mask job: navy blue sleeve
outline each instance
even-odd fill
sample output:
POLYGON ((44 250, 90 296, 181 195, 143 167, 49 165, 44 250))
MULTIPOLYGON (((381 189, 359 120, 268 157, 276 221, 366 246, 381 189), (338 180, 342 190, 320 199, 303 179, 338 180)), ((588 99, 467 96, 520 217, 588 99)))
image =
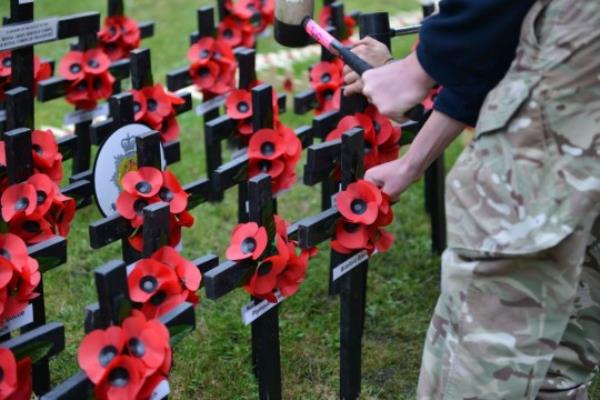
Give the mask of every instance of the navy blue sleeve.
POLYGON ((439 13, 425 20, 421 29, 417 55, 419 61, 425 70, 433 79, 444 87, 436 100, 435 109, 453 118, 472 126, 476 124, 480 109, 486 95, 505 75, 514 57, 520 34, 522 21, 535 0, 441 0, 439 13))

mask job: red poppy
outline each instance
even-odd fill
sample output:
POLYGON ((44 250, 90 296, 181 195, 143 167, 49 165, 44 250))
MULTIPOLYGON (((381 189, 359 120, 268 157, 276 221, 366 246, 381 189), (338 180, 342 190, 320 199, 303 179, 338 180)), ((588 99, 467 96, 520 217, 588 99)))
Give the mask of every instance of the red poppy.
POLYGON ((124 355, 121 355, 114 358, 108 366, 105 373, 100 381, 98 381, 95 387, 95 395, 100 399, 123 400, 135 399, 143 384, 144 380, 144 367, 142 363, 133 357, 124 355))
POLYGON ((17 362, 17 382, 18 382, 16 390, 13 393, 7 400, 30 400, 32 396, 33 389, 32 384, 32 361, 30 357, 25 357, 17 362))
POLYGON ((169 204, 171 213, 177 214, 182 212, 187 209, 189 195, 184 191, 175 175, 168 171, 164 171, 162 174, 163 178, 163 182, 162 187, 158 190, 158 195, 161 200, 169 204))
POLYGON ((339 110, 341 105, 341 101, 342 87, 331 84, 322 84, 318 86, 315 92, 316 98, 318 104, 315 110, 316 116, 326 112, 334 110, 339 110))
POLYGON ((378 227, 371 227, 368 229, 369 233, 369 238, 372 243, 376 249, 380 252, 384 252, 388 251, 391 247, 394 241, 394 235, 378 227))
POLYGON ((210 37, 204 37, 190 47, 188 51, 188 59, 190 63, 190 74, 196 85, 207 96, 220 95, 231 91, 235 85, 235 74, 237 67, 237 62, 230 46, 222 41, 214 39, 210 37))
POLYGON ((430 90, 429 94, 427 96, 421 103, 424 107, 426 110, 430 110, 434 107, 437 97, 441 91, 443 87, 438 85, 430 90))
POLYGON ((104 330, 99 329, 91 332, 85 336, 78 349, 78 362, 80 367, 86 374, 86 375, 93 383, 98 384, 108 371, 113 362, 121 353, 125 345, 125 338, 121 327, 116 326, 112 326, 104 330))
POLYGON ((280 236, 276 235, 276 240, 278 253, 263 260, 256 269, 256 270, 249 280, 244 286, 245 290, 254 297, 262 298, 272 302, 277 301, 273 293, 277 285, 278 278, 285 268, 290 257, 288 248, 286 244, 280 236))
POLYGON ((85 57, 83 52, 74 50, 66 54, 61 60, 59 64, 59 68, 58 72, 62 77, 71 81, 76 81, 83 80, 86 74, 84 69, 85 57))
POLYGON ((49 176, 54 182, 59 183, 62 179, 62 155, 59 151, 58 145, 52 131, 48 129, 49 130, 33 130, 31 135, 32 143, 32 151, 34 166, 36 170, 49 176))
POLYGON ((185 288, 193 292, 197 291, 199 289, 202 278, 201 274, 197 267, 191 262, 183 257, 173 248, 168 246, 164 246, 153 254, 151 258, 155 260, 163 263, 171 267, 175 272, 185 288))
POLYGON ((106 72, 96 75, 89 75, 86 77, 89 94, 92 100, 96 100, 107 99, 112 95, 113 90, 113 86, 116 80, 110 72, 106 71, 106 72))
POLYGON ((248 21, 240 19, 233 15, 228 15, 218 24, 217 38, 231 47, 234 48, 240 47, 253 48, 256 41, 254 31, 254 27, 248 21))
POLYGON ((336 246, 333 248, 337 251, 343 254, 347 254, 359 250, 369 248, 369 243, 368 228, 362 224, 349 222, 341 218, 336 224, 335 237, 336 246))
POLYGON ((246 119, 251 117, 253 113, 252 104, 252 93, 248 90, 238 89, 232 91, 228 96, 226 100, 225 105, 226 112, 228 116, 235 120, 241 120, 246 119))
POLYGON ((285 169, 285 165, 283 161, 279 160, 249 159, 249 167, 248 171, 250 179, 251 178, 262 173, 266 173, 270 175, 273 180, 279 177, 283 174, 285 169))
POLYGON ((313 67, 310 72, 310 80, 313 87, 317 87, 318 85, 329 84, 335 85, 337 88, 343 84, 343 77, 341 69, 339 68, 339 64, 333 62, 323 61, 313 67))
POLYGON ((46 216, 47 219, 54 228, 54 233, 67 238, 71 224, 75 216, 76 210, 76 201, 70 197, 64 196, 59 191, 53 200, 50 210, 46 216))
POLYGON ((168 283, 178 281, 175 271, 163 263, 152 259, 143 259, 138 261, 128 277, 129 294, 132 301, 140 303, 145 303, 168 283))
POLYGON ((163 364, 169 344, 169 333, 167 329, 159 320, 155 319, 147 320, 143 313, 134 310, 132 315, 125 320, 122 325, 126 346, 130 355, 143 363, 145 367, 145 376, 150 376, 163 364))
MULTIPOLYGON (((0 260, 5 259, 11 262, 17 272, 21 273, 24 265, 28 264, 37 265, 37 261, 34 259, 28 256, 28 252, 26 244, 19 236, 8 233, 0 234, 0 260)), ((0 284, 0 288, 4 285, 0 284)))
POLYGON ((275 0, 260 0, 261 9, 260 7, 261 18, 264 22, 265 27, 273 24, 274 22, 275 0))
POLYGON ((110 16, 105 19, 104 24, 98 35, 101 47, 107 53, 111 60, 115 61, 128 56, 131 50, 138 48, 141 41, 141 32, 136 21, 123 15, 110 16))
POLYGON ((34 213, 34 214, 28 216, 22 213, 17 215, 8 223, 9 227, 9 232, 21 237, 27 244, 35 244, 50 239, 53 235, 52 226, 45 218, 34 213))
POLYGON ((261 5, 259 0, 239 0, 237 1, 228 3, 229 9, 231 13, 242 19, 246 20, 250 20, 258 15, 260 11, 261 5))
POLYGON ((67 89, 67 93, 65 98, 67 102, 73 105, 78 108, 87 110, 92 109, 96 106, 97 102, 95 99, 91 98, 88 88, 87 81, 84 79, 72 81, 69 85, 67 89))
POLYGON ((255 222, 249 222, 251 223, 240 224, 233 230, 230 244, 226 252, 226 256, 229 260, 236 261, 250 258, 254 260, 258 260, 266 248, 268 239, 266 229, 263 227, 259 227, 255 222))
POLYGON ((2 215, 3 219, 7 222, 11 221, 16 216, 24 215, 29 216, 36 210, 37 204, 37 194, 34 186, 26 182, 12 185, 5 190, 1 197, 2 215))
POLYGON ((37 82, 50 78, 52 75, 52 65, 48 62, 41 62, 41 60, 38 56, 34 56, 34 83, 35 81, 34 90, 34 94, 37 94, 37 82))
POLYGON ((141 310, 147 318, 158 318, 166 314, 187 300, 188 294, 187 290, 182 290, 180 283, 176 281, 169 281, 162 286, 150 299, 143 304, 141 310))
POLYGON ((0 347, 0 371, 4 372, 0 376, 0 399, 7 399, 16 391, 18 382, 17 363, 13 353, 8 349, 0 347))
POLYGON ((367 225, 374 223, 378 215, 378 208, 382 202, 382 198, 381 191, 374 185, 368 181, 360 180, 349 185, 346 190, 339 193, 336 198, 336 204, 341 214, 348 220, 355 223, 359 223, 367 225))
POLYGON ((110 66, 110 60, 106 54, 100 49, 90 49, 84 53, 84 59, 83 68, 86 74, 90 74, 97 75, 101 74, 108 70, 110 66))
POLYGON ((187 57, 190 63, 198 65, 204 65, 208 63, 213 57, 215 52, 214 45, 214 39, 209 37, 205 37, 200 39, 189 48, 187 53, 187 57))
POLYGON ((276 130, 270 129, 262 129, 253 134, 252 138, 250 140, 248 148, 248 155, 250 158, 254 158, 266 160, 275 160, 282 156, 286 150, 286 144, 283 139, 283 136, 279 134, 276 130))
POLYGON ((170 115, 166 117, 158 127, 154 128, 155 130, 159 131, 161 140, 163 143, 172 141, 176 140, 179 136, 180 130, 179 124, 177 120, 174 110, 170 115))
POLYGON ((119 195, 116 202, 116 211, 124 218, 130 220, 133 227, 138 228, 143 222, 143 208, 160 200, 156 198, 145 198, 130 194, 126 191, 122 191, 119 195))
POLYGON ((150 198, 157 195, 163 184, 163 175, 159 169, 152 167, 142 167, 135 171, 130 171, 123 176, 121 183, 124 190, 130 194, 145 198, 150 198))
POLYGON ((51 206, 54 198, 59 190, 55 183, 46 175, 42 174, 33 174, 27 181, 28 184, 32 185, 36 194, 36 207, 35 211, 41 215, 45 215, 51 206))
POLYGON ((364 132, 364 151, 365 149, 364 164, 366 170, 378 164, 378 144, 372 121, 366 114, 358 113, 354 115, 344 117, 338 124, 335 130, 328 134, 326 140, 330 140, 341 139, 343 134, 354 128, 362 128, 364 132))
POLYGON ((287 230, 288 230, 290 224, 278 215, 274 215, 274 218, 277 236, 278 234, 283 240, 287 242, 288 238, 287 230))
POLYGON ((291 93, 294 91, 294 81, 292 77, 286 77, 284 80, 283 84, 283 88, 286 92, 291 93))
POLYGON ((300 285, 304 280, 308 266, 308 261, 311 254, 307 251, 302 250, 300 256, 296 255, 296 246, 292 243, 288 243, 288 246, 290 257, 287 263, 285 270, 279 275, 277 285, 283 296, 288 297, 294 295, 298 290, 300 285))
POLYGON ((154 124, 159 123, 172 112, 171 98, 167 95, 162 86, 160 84, 150 87, 146 87, 141 90, 142 93, 146 99, 147 109, 146 118, 149 122, 154 124))
POLYGON ((131 89, 130 93, 132 94, 134 103, 134 115, 135 121, 140 121, 145 115, 147 111, 147 107, 146 98, 142 92, 143 91, 131 89))

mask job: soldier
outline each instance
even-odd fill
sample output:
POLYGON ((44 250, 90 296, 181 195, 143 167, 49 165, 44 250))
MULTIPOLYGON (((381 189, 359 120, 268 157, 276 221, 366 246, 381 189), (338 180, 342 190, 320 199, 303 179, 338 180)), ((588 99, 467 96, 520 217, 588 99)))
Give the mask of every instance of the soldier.
MULTIPOLYGON (((427 334, 418 389, 418 399, 588 399, 587 390, 597 372, 600 359, 600 0, 546 0, 511 2, 499 0, 445 0, 440 3, 440 13, 425 22, 417 51, 401 61, 388 63, 365 74, 362 80, 346 70, 347 93, 363 92, 386 115, 397 120, 427 94, 436 81, 444 87, 437 100, 433 114, 403 158, 368 170, 366 177, 396 199, 458 135, 466 125, 476 124, 476 134, 447 176, 448 250, 443 254, 441 293, 427 334)), ((354 51, 378 66, 390 58, 384 47, 367 38, 358 44, 354 51)))

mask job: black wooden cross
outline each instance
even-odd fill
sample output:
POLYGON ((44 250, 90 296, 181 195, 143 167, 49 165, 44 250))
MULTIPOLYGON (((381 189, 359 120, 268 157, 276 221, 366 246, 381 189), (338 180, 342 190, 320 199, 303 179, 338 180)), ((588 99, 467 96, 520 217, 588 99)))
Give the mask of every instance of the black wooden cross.
MULTIPOLYGON (((4 171, 0 171, 6 175, 9 185, 20 183, 27 180, 33 173, 33 166, 31 132, 28 128, 17 128, 4 133, 2 138, 5 143, 6 161, 7 165, 4 171)), ((65 262, 67 257, 66 248, 66 238, 55 236, 47 240, 36 244, 28 248, 29 255, 38 260, 40 272, 44 272, 57 267, 65 262)), ((45 308, 43 290, 43 280, 41 280, 36 290, 40 295, 31 302, 33 309, 33 322, 22 328, 22 332, 26 332, 46 324, 45 308)), ((35 386, 36 393, 43 393, 49 389, 50 377, 47 357, 34 366, 35 386)), ((17 88, 7 92, 7 104, 10 116, 15 105, 19 104, 18 100, 27 97, 18 95, 26 89, 17 88)))
MULTIPOLYGON (((89 171, 91 163, 91 148, 92 144, 90 132, 90 127, 95 117, 102 112, 97 109, 86 111, 76 109, 72 115, 76 121, 74 125, 74 134, 66 137, 60 141, 59 146, 64 160, 72 159, 72 176, 89 171)), ((41 102, 46 102, 66 96, 70 81, 62 77, 53 77, 38 83, 37 99, 41 102)), ((121 81, 128 78, 130 74, 130 59, 123 59, 111 63, 109 69, 115 80, 112 93, 119 93, 121 89, 121 81)), ((98 41, 96 34, 99 29, 99 14, 96 13, 95 29, 78 33, 78 42, 71 45, 73 50, 85 51, 96 46, 98 41)))
MULTIPOLYGON (((213 187, 216 192, 222 192, 236 185, 239 185, 238 208, 238 220, 241 222, 248 220, 246 208, 247 196, 245 183, 248 178, 248 157, 244 154, 232 160, 213 169, 212 178, 213 187)), ((264 128, 273 128, 272 87, 267 84, 262 84, 252 89, 253 115, 253 130, 257 131, 264 128)), ((207 123, 206 140, 213 144, 230 136, 232 132, 232 123, 228 117, 224 116, 216 120, 207 123)), ((296 133, 302 143, 303 148, 309 146, 312 140, 312 129, 308 126, 304 126, 297 129, 296 133)), ((222 161, 219 153, 219 156, 212 159, 213 164, 208 166, 208 168, 214 168, 216 162, 222 161)))
MULTIPOLYGON (((366 300, 366 290, 368 259, 355 263, 355 267, 334 282, 334 270, 355 256, 340 254, 332 250, 330 262, 330 292, 340 294, 340 399, 357 399, 360 393, 361 369, 361 348, 366 300)), ((305 168, 305 183, 311 185, 328 177, 333 170, 339 167, 342 173, 341 189, 345 189, 350 183, 363 176, 363 129, 354 129, 342 135, 342 139, 314 145, 308 149, 307 164, 305 168)), ((336 223, 341 216, 334 206, 315 217, 309 217, 297 223, 299 243, 302 248, 312 247, 333 237, 336 223)))
MULTIPOLYGON (((105 329, 112 325, 120 325, 130 314, 133 307, 129 298, 127 278, 127 263, 119 260, 114 260, 97 269, 95 275, 98 303, 86 307, 85 331, 89 332, 96 329, 105 329)), ((143 248, 142 257, 149 257, 157 250, 166 244, 169 231, 169 225, 170 213, 168 204, 160 202, 148 206, 144 209, 143 248)), ((78 398, 89 398, 94 387, 83 372, 79 372, 66 381, 60 384, 41 399, 66 400, 78 398)), ((195 313, 191 303, 183 303, 159 319, 170 329, 178 327, 185 327, 189 330, 195 328, 195 313)), ((218 259, 212 255, 194 261, 195 265, 202 271, 218 264, 218 259)))
POLYGON ((54 322, 38 326, 20 335, 6 341, 0 344, 0 348, 9 348, 18 360, 29 355, 32 359, 32 384, 34 393, 39 397, 48 391, 50 387, 50 383, 48 369, 49 358, 59 354, 65 347, 65 343, 64 326, 59 323, 54 322))
MULTIPOLYGON (((278 306, 275 306, 254 321, 251 328, 252 336, 253 369, 258 379, 260 399, 281 399, 281 382, 279 332, 278 306)), ((265 174, 261 174, 247 181, 248 205, 248 214, 249 220, 267 228, 269 234, 268 243, 273 241, 275 232, 273 215, 275 210, 271 187, 271 177, 265 174)), ((239 262, 225 261, 204 275, 206 294, 209 299, 215 300, 229 293, 244 284, 244 281, 252 271, 253 263, 245 260, 239 262)), ((260 299, 253 299, 256 304, 261 303, 260 299)))
MULTIPOLYGON (((122 240, 123 259, 129 263, 135 261, 141 257, 140 253, 131 248, 127 239, 133 232, 133 228, 130 225, 131 222, 117 214, 115 214, 91 224, 89 228, 91 247, 95 249, 103 247, 118 240, 122 240)), ((137 155, 137 163, 138 167, 150 166, 160 169, 161 165, 160 150, 160 141, 159 132, 148 130, 147 134, 142 134, 136 137, 137 155)), ((184 186, 184 190, 189 194, 188 203, 188 209, 193 208, 203 202, 208 200, 210 196, 211 185, 208 179, 202 178, 184 186)), ((131 94, 122 94, 123 97, 128 96, 131 98, 131 94)))

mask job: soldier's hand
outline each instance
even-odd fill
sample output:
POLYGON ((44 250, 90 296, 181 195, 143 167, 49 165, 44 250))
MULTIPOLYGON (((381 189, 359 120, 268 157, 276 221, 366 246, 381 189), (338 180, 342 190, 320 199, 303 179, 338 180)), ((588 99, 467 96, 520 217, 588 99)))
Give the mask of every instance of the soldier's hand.
POLYGON ((397 202, 400 196, 419 176, 416 170, 411 167, 407 159, 405 157, 369 169, 365 174, 364 179, 371 182, 380 188, 391 197, 392 202, 397 202))
MULTIPOLYGON (((366 37, 355 43, 352 50, 356 54, 371 65, 375 67, 379 67, 392 60, 393 58, 387 47, 382 43, 370 37, 366 37)), ((359 75, 347 66, 344 67, 344 80, 346 86, 344 90, 344 95, 360 94, 363 88, 363 83, 359 75)))
POLYGON ((379 110, 384 115, 396 121, 403 121, 405 112, 421 102, 428 94, 435 83, 431 77, 427 74, 420 64, 414 52, 405 58, 368 71, 362 77, 364 84, 363 93, 379 110))

